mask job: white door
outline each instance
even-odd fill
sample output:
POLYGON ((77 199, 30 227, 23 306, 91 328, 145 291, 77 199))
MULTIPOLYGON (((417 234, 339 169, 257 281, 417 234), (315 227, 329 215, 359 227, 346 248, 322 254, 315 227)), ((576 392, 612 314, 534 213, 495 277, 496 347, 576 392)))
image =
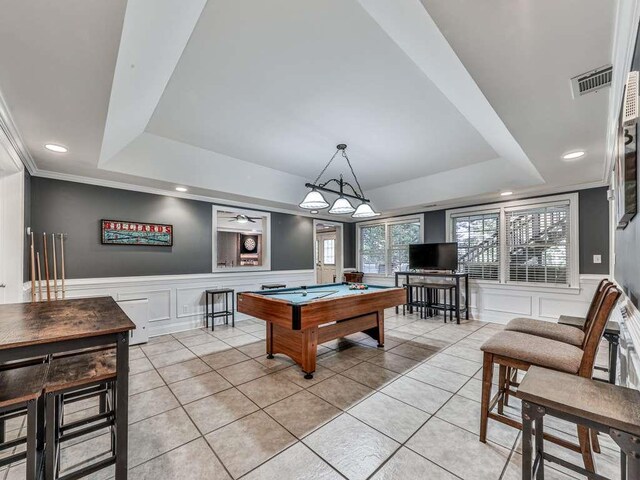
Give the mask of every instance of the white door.
POLYGON ((317 283, 332 283, 336 275, 336 232, 317 234, 316 250, 317 254, 316 261, 316 267, 317 283))
POLYGON ((6 297, 5 295, 7 279, 7 269, 5 263, 5 256, 3 248, 5 248, 4 241, 4 230, 6 227, 3 216, 5 199, 4 198, 4 180, 5 174, 2 168, 0 168, 0 304, 6 303, 6 297))

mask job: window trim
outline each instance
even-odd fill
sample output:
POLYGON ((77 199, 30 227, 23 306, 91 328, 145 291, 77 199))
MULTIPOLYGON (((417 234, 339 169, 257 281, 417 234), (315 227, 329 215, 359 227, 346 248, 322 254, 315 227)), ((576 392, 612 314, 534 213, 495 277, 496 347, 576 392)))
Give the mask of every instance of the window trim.
POLYGON ((365 274, 372 277, 386 278, 393 277, 395 273, 389 271, 390 265, 390 253, 392 249, 389 246, 390 231, 389 226, 394 224, 415 223, 419 223, 420 227, 420 242, 424 243, 424 214, 397 217, 391 217, 382 219, 366 221, 357 223, 356 240, 356 261, 358 270, 362 272, 361 255, 361 229, 364 227, 379 225, 384 225, 385 229, 385 274, 365 274))
POLYGON ((555 288, 578 289, 580 284, 579 257, 579 193, 572 193, 501 202, 483 205, 446 210, 445 214, 446 222, 446 238, 452 242, 452 231, 451 220, 455 217, 473 214, 494 213, 499 212, 500 252, 500 259, 499 280, 475 280, 473 281, 494 285, 503 285, 545 288, 555 288), (565 205, 569 204, 570 225, 569 230, 569 267, 568 286, 562 285, 531 282, 507 282, 508 267, 507 262, 508 249, 507 245, 506 210, 521 210, 538 207, 548 207, 556 205, 565 205))
POLYGON ((271 213, 262 211, 252 210, 236 207, 228 207, 214 204, 212 207, 212 227, 211 231, 212 241, 211 247, 212 257, 212 273, 242 272, 261 271, 271 271, 271 213), (218 212, 231 212, 254 217, 264 217, 264 222, 262 234, 262 241, 263 263, 261 266, 251 266, 217 267, 217 253, 218 247, 217 243, 218 223, 218 212))

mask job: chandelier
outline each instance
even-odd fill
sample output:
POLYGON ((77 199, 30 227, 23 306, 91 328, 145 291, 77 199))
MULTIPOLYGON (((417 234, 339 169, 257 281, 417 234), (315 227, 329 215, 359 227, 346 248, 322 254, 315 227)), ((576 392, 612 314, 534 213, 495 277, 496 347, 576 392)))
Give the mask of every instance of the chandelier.
POLYGON ((306 183, 305 186, 311 190, 299 205, 301 208, 311 210, 318 210, 326 208, 330 205, 325 198, 322 192, 334 194, 339 196, 333 203, 327 213, 340 215, 349 214, 354 218, 366 218, 380 215, 380 213, 375 212, 370 205, 370 200, 366 198, 357 178, 346 152, 347 144, 339 144, 336 151, 320 173, 313 183, 306 183), (343 180, 342 173, 338 179, 331 179, 319 184, 322 176, 338 154, 339 152, 345 158, 355 182, 357 189, 349 183, 343 180), (356 209, 348 199, 353 199, 360 202, 356 209))

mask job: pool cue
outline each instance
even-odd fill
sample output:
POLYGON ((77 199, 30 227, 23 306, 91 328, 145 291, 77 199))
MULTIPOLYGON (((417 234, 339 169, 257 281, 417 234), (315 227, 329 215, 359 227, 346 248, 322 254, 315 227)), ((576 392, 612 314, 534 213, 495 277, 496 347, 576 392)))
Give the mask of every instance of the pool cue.
POLYGON ((48 254, 47 245, 47 238, 46 233, 43 233, 43 255, 46 284, 47 301, 51 301, 50 283, 49 266, 48 254))
POLYGON ((57 262, 55 234, 52 233, 52 245, 53 267, 53 286, 54 300, 57 300, 58 291, 57 286, 57 262))
POLYGON ((41 270, 40 257, 40 252, 36 252, 37 269, 38 273, 38 283, 39 297, 39 301, 43 301, 42 282, 41 270))
POLYGON ((61 264, 61 296, 64 300, 66 296, 65 283, 65 267, 64 244, 64 235, 62 232, 60 235, 61 264))
POLYGON ((30 232, 30 261, 31 283, 31 296, 32 302, 36 302, 36 287, 35 285, 36 277, 35 253, 34 246, 34 236, 33 232, 30 232))

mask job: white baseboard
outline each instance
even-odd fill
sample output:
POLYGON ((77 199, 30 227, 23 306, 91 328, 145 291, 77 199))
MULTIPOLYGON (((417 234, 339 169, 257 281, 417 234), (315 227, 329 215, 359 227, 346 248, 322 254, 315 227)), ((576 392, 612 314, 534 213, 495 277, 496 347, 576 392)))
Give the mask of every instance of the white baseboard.
MULTIPOLYGON (((290 286, 315 285, 314 270, 305 270, 240 272, 182 275, 173 275, 72 279, 66 281, 66 298, 83 298, 99 296, 111 296, 118 301, 140 299, 147 299, 149 303, 149 337, 196 328, 204 325, 205 304, 204 290, 224 287, 233 289, 237 292, 259 290, 261 285, 267 283, 282 283, 290 286)), ((24 284, 24 301, 29 301, 31 284, 28 282, 24 284)), ((247 318, 244 314, 236 313, 236 322, 247 318)), ((217 318, 216 324, 224 322, 222 318, 217 318)), ((220 308, 221 298, 219 300, 216 308, 220 308)))

